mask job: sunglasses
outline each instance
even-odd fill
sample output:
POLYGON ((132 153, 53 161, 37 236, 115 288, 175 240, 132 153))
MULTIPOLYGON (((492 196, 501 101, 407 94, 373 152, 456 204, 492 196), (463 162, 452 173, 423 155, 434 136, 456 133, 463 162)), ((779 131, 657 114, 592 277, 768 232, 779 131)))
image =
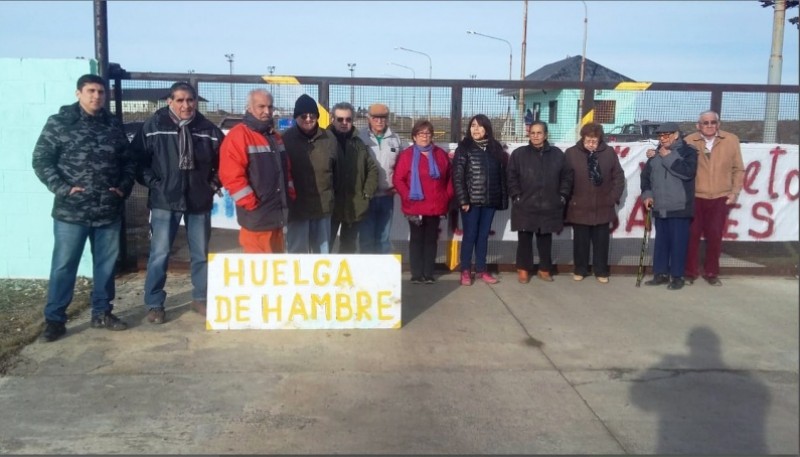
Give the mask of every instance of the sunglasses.
POLYGON ((704 121, 700 122, 701 125, 706 126, 710 126, 717 125, 719 121, 713 120, 709 121, 704 121))
POLYGON ((337 122, 342 123, 351 123, 353 119, 352 118, 352 117, 339 117, 335 118, 337 122))
POLYGON ((307 114, 302 114, 298 116, 300 119, 309 120, 315 120, 317 119, 317 115, 310 113, 305 113, 307 114))

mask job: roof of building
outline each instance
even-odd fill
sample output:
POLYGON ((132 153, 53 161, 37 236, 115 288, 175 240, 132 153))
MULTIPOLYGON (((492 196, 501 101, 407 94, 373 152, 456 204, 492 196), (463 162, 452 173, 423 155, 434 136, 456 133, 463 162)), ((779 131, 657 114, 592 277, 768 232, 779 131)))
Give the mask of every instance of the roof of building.
MULTIPOLYGON (((556 62, 545 65, 529 74, 525 77, 525 81, 540 81, 544 82, 559 81, 569 81, 580 82, 580 78, 581 56, 572 56, 556 62)), ((616 72, 587 58, 584 71, 584 80, 588 82, 631 82, 635 80, 616 72)), ((500 92, 501 95, 514 95, 518 94, 518 89, 505 89, 500 92)))

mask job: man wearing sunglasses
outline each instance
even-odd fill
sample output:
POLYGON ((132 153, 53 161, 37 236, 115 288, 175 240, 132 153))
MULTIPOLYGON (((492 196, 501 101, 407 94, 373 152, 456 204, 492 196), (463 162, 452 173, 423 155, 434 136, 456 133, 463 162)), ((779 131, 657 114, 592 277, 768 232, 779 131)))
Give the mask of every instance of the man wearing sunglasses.
POLYGON ((303 254, 309 253, 328 254, 330 250, 331 217, 334 200, 333 175, 338 148, 336 138, 319 124, 320 113, 316 101, 307 94, 302 94, 296 101, 293 114, 295 125, 288 129, 283 136, 284 144, 291 164, 296 196, 294 200, 289 202, 288 221, 286 232, 287 252, 303 254))
POLYGON ((355 253, 360 221, 364 218, 378 184, 378 173, 377 166, 367 147, 358 135, 353 123, 355 109, 350 103, 342 102, 335 105, 332 110, 333 123, 327 128, 337 141, 337 158, 334 173, 334 207, 331 222, 331 249, 341 226, 339 253, 355 253))
POLYGON ((673 122, 667 122, 660 125, 656 131, 660 144, 657 150, 648 150, 648 160, 641 174, 642 200, 646 208, 650 208, 655 222, 656 234, 653 262, 654 279, 644 283, 649 286, 667 285, 669 290, 680 290, 685 284, 684 276, 690 223, 694 213, 695 178, 697 167, 697 151, 682 139, 678 125, 673 122))
POLYGON ((686 265, 686 280, 691 285, 700 273, 698 256, 701 235, 706 239, 706 247, 703 276, 711 286, 722 286, 719 276, 719 262, 724 229, 729 210, 736 202, 743 185, 744 167, 738 136, 721 130, 719 114, 714 111, 706 111, 700 114, 696 132, 686 137, 686 142, 698 149, 698 163, 694 209, 694 218, 691 225, 686 265))
POLYGON ((399 154, 405 147, 400 138, 388 125, 390 112, 387 105, 380 103, 375 103, 368 108, 368 126, 359 131, 359 136, 369 149, 378 169, 378 187, 369 203, 369 208, 359 227, 359 249, 362 254, 388 254, 392 252, 392 245, 390 239, 390 232, 393 215, 395 190, 392 182, 394 166, 399 154))

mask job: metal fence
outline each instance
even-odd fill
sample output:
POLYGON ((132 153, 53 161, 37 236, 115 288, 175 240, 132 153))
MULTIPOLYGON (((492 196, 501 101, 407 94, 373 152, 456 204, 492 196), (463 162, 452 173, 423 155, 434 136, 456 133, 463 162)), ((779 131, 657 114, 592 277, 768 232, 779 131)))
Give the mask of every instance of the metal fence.
MULTIPOLYGON (((375 101, 387 104, 392 110, 390 125, 404 140, 410 141, 412 124, 423 117, 433 122, 435 142, 442 144, 456 143, 463 137, 469 117, 480 112, 490 117, 498 140, 509 143, 527 143, 523 122, 526 113, 549 124, 551 142, 575 142, 582 118, 602 123, 606 132, 619 131, 623 126, 644 121, 677 122, 684 131, 693 132, 699 112, 712 109, 720 113, 725 129, 739 136, 743 142, 772 142, 797 145, 800 141, 800 123, 798 119, 798 86, 736 85, 666 83, 641 84, 473 80, 439 80, 331 77, 298 77, 128 72, 118 69, 112 72, 113 88, 112 110, 120 114, 125 123, 142 121, 166 104, 167 88, 176 81, 186 81, 197 88, 200 99, 199 110, 213 122, 219 123, 227 117, 240 116, 244 113, 248 91, 263 87, 273 94, 279 131, 291 126, 294 101, 305 92, 325 108, 346 100, 357 108, 355 124, 358 129, 366 124, 366 108, 375 101), (150 99, 136 98, 136 93, 147 94, 150 99), (773 113, 771 123, 766 112, 773 113)), ((722 267, 758 271, 757 266, 795 272, 800 244, 796 241, 775 243, 724 241, 722 267)), ((137 184, 126 208, 126 264, 141 266, 148 250, 146 190, 137 184)), ((631 239, 613 239, 611 261, 619 270, 634 266, 638 262, 639 242, 631 239)), ((504 268, 513 267, 515 242, 490 242, 489 262, 504 268)), ((554 260, 561 265, 570 264, 572 257, 571 241, 555 240, 553 250, 554 260)), ((214 229, 214 237, 222 248, 236 248, 236 234, 229 230, 214 229)), ((407 242, 395 241, 395 249, 405 255, 407 242)), ((445 263, 447 245, 440 246, 439 262, 445 263)))

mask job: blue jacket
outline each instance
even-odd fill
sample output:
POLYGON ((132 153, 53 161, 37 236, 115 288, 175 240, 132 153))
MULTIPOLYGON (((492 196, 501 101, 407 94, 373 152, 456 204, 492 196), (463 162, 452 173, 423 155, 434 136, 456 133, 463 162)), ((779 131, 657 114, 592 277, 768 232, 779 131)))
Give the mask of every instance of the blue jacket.
POLYGON ((653 198, 653 216, 661 218, 678 217, 693 217, 693 209, 695 186, 695 179, 697 168, 697 150, 679 138, 670 147, 671 153, 664 157, 657 154, 648 160, 641 174, 641 181, 642 199, 653 198))

